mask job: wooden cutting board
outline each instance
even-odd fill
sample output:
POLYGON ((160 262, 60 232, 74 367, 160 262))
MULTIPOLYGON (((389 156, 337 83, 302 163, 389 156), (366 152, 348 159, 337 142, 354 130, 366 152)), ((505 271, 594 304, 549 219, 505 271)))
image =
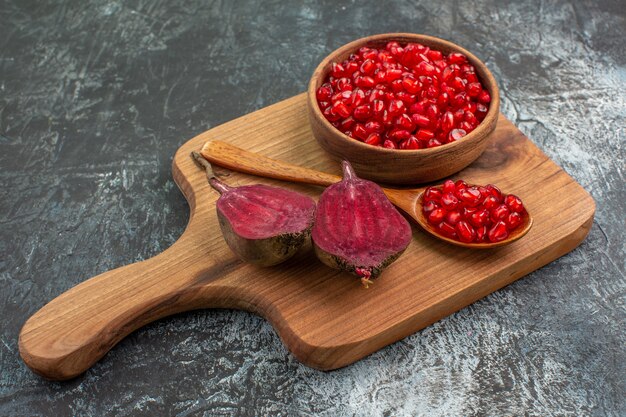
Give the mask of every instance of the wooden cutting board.
MULTIPOLYGON (((189 203, 191 214, 186 231, 175 244, 156 257, 104 273, 82 283, 53 300, 27 321, 20 334, 19 346, 23 360, 36 372, 50 379, 69 379, 87 370, 125 336, 149 322, 182 311, 203 308, 238 308, 258 314, 270 321, 285 344, 297 359, 311 367, 328 370, 345 366, 454 312, 561 256, 581 244, 592 224, 595 205, 588 193, 544 154, 502 115, 488 147, 479 160, 452 178, 462 178, 471 183, 495 183, 503 189, 521 196, 536 222, 528 235, 511 245, 492 250, 474 250, 459 248, 437 240, 413 225, 413 241, 405 253, 368 289, 363 288, 358 279, 325 266, 316 259, 309 246, 284 264, 268 268, 260 268, 243 263, 233 256, 221 236, 215 212, 216 192, 209 188, 204 174, 189 157, 190 151, 199 151, 207 140, 218 139, 280 160, 340 175, 339 165, 321 150, 311 135, 306 114, 305 96, 302 94, 202 133, 182 146, 173 159, 173 176, 189 203)), ((216 169, 228 184, 239 185, 262 182, 291 188, 318 197, 322 188, 284 183, 216 169)))

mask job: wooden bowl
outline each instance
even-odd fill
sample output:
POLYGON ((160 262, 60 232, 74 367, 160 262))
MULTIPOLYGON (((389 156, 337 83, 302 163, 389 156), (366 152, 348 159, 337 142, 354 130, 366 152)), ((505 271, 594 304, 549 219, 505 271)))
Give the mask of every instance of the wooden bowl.
POLYGON ((489 138, 496 126, 500 104, 499 91, 494 77, 482 62, 470 52, 453 43, 434 37, 419 34, 401 33, 390 33, 370 36, 353 41, 341 47, 330 54, 318 65, 310 80, 307 93, 308 112, 313 135, 322 147, 336 158, 349 160, 359 176, 376 181, 395 184, 412 184, 430 182, 446 177, 461 170, 478 158, 486 147, 489 138), (331 67, 331 63, 344 61, 352 53, 362 46, 382 46, 390 41, 397 41, 401 43, 416 42, 441 51, 445 54, 452 52, 459 52, 464 54, 475 68, 478 77, 491 96, 488 113, 482 122, 471 132, 460 140, 433 148, 414 150, 397 150, 368 145, 345 135, 333 126, 323 115, 317 103, 316 92, 325 79, 331 67))

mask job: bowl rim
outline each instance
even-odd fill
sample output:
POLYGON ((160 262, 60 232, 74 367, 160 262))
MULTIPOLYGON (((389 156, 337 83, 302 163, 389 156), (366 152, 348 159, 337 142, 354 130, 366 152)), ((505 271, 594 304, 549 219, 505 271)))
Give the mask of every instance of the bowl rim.
POLYGON ((492 131, 499 114, 500 103, 499 90, 495 78, 485 64, 468 50, 452 42, 434 36, 412 33, 398 32, 372 35, 360 38, 343 45, 328 54, 316 67, 310 79, 307 90, 307 96, 309 107, 316 119, 320 120, 325 127, 332 130, 339 137, 346 141, 346 146, 352 146, 367 152, 378 153, 382 155, 431 155, 443 152, 451 151, 459 147, 466 146, 470 142, 484 137, 492 131), (316 98, 316 85, 319 79, 325 78, 326 74, 325 68, 330 68, 330 62, 335 61, 338 56, 354 51, 367 44, 393 41, 414 42, 428 44, 438 44, 451 51, 463 53, 476 68, 482 84, 489 91, 491 98, 488 111, 485 117, 476 128, 460 140, 434 147, 414 150, 398 149, 391 149, 370 145, 350 137, 346 135, 330 123, 322 113, 316 98))

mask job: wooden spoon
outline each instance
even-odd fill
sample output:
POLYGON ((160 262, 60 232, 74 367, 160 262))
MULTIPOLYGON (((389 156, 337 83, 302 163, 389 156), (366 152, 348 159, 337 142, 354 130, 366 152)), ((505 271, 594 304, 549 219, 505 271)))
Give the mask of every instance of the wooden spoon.
MULTIPOLYGON (((235 171, 273 179, 324 186, 328 186, 341 180, 341 177, 298 166, 253 153, 221 141, 215 140, 206 143, 200 153, 212 163, 235 171)), ((452 244, 468 248, 481 249, 493 248, 509 244, 523 237, 532 228, 533 220, 527 211, 522 217, 522 225, 516 229, 504 240, 494 243, 466 243, 451 239, 439 234, 433 226, 427 222, 422 210, 423 194, 426 188, 406 189, 400 189, 382 188, 386 195, 393 204, 405 212, 417 222, 425 231, 438 238, 452 244)))

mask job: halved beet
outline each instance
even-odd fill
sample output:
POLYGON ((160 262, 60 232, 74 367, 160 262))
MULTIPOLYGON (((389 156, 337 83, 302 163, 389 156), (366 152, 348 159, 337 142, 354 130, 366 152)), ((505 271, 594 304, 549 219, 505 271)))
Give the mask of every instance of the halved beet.
POLYGON ((370 181, 359 179, 348 162, 343 160, 343 180, 328 187, 322 194, 318 202, 314 225, 312 231, 312 238, 316 254, 323 263, 331 267, 349 272, 361 277, 364 286, 371 283, 370 279, 379 276, 382 270, 398 258, 410 243, 412 234, 410 225, 391 203, 378 185, 370 181))
POLYGON ((243 260, 261 266, 269 266, 278 264, 293 256, 309 237, 314 219, 315 203, 312 198, 294 191, 258 184, 231 188, 212 175, 209 162, 197 154, 193 154, 194 158, 207 169, 207 175, 210 185, 221 194, 216 204, 216 208, 219 224, 225 240, 231 250, 243 260))

